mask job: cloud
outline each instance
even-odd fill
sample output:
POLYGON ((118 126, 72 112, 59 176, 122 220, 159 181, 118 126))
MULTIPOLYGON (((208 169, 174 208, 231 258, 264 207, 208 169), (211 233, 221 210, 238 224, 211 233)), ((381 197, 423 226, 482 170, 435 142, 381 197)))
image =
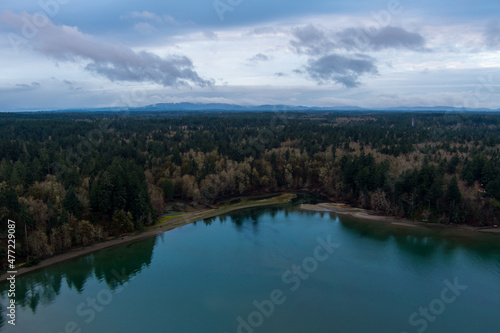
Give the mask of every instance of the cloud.
POLYGON ((157 32, 157 30, 154 26, 147 22, 139 22, 134 24, 134 30, 144 34, 150 34, 156 32, 157 32))
POLYGON ((16 84, 15 86, 20 88, 23 89, 35 89, 40 87, 41 86, 40 83, 36 82, 32 82, 30 85, 26 84, 16 84))
POLYGON ((425 41, 424 37, 417 33, 409 32, 402 28, 389 26, 378 29, 348 28, 336 33, 331 32, 320 29, 311 24, 307 26, 293 29, 292 34, 295 39, 290 40, 290 44, 297 53, 307 54, 313 56, 324 55, 329 53, 333 50, 358 51, 378 51, 384 49, 407 49, 415 51, 421 51, 425 50, 425 41))
POLYGON ((408 107, 423 106, 427 107, 446 106, 463 107, 466 100, 466 94, 463 92, 436 92, 438 93, 416 94, 381 94, 368 98, 365 102, 366 105, 381 107, 408 107))
POLYGON ((406 31, 404 28, 388 26, 377 29, 368 30, 357 28, 348 28, 337 34, 340 46, 347 50, 360 50, 369 49, 377 51, 379 50, 391 48, 398 49, 407 49, 417 51, 424 50, 425 40, 420 34, 406 31))
POLYGON ((485 38, 487 46, 494 48, 496 48, 500 47, 500 20, 496 20, 498 21, 491 21, 487 24, 485 32, 485 38))
POLYGON ((249 59, 249 61, 256 63, 256 62, 265 61, 269 61, 270 59, 267 55, 260 53, 258 53, 249 59))
POLYGON ((262 27, 258 27, 253 29, 244 35, 253 36, 271 35, 275 35, 283 32, 284 30, 283 28, 268 26, 264 26, 262 27))
POLYGON ((180 24, 175 18, 170 15, 163 15, 163 22, 170 24, 172 24, 176 25, 180 24))
POLYGON ((344 85, 345 87, 352 88, 361 85, 358 79, 361 75, 368 74, 378 75, 378 70, 374 63, 374 59, 370 57, 362 55, 354 55, 350 57, 336 54, 332 54, 316 59, 309 59, 308 64, 305 68, 305 70, 309 76, 320 84, 327 84, 336 83, 344 85))
POLYGON ((308 26, 293 29, 292 34, 295 38, 295 40, 291 40, 290 43, 297 53, 304 53, 310 55, 316 55, 325 54, 332 50, 336 46, 333 42, 330 37, 328 37, 324 31, 320 30, 310 23, 308 26))
MULTIPOLYGON (((289 42, 296 53, 309 55, 310 59, 305 67, 305 73, 320 84, 338 83, 350 88, 356 87, 360 85, 359 77, 365 74, 379 74, 373 58, 353 52, 360 52, 377 51, 385 49, 408 49, 414 51, 425 51, 425 39, 418 33, 409 32, 402 28, 389 26, 378 29, 374 28, 367 30, 359 28, 348 28, 338 32, 327 31, 310 24, 306 26, 292 29, 292 34, 294 38, 289 42), (340 51, 347 52, 346 56, 333 53, 340 51)), ((299 69, 295 73, 302 74, 299 69)))
MULTIPOLYGON (((213 81, 203 79, 198 75, 191 60, 183 55, 170 55, 162 58, 150 52, 144 51, 137 52, 125 46, 100 42, 88 35, 82 33, 76 27, 62 26, 56 26, 49 20, 44 27, 39 29, 36 37, 30 40, 34 50, 56 60, 78 63, 83 61, 87 63, 85 69, 90 72, 103 76, 113 81, 150 82, 166 86, 186 86, 190 83, 199 86, 211 86, 213 81)), ((4 12, 0 18, 16 29, 21 29, 23 24, 23 16, 33 22, 31 15, 24 13, 20 15, 10 12, 4 12)))
POLYGON ((64 80, 62 81, 69 89, 76 90, 80 90, 83 88, 81 87, 77 87, 74 82, 72 82, 68 80, 64 80))
POLYGON ((139 19, 152 21, 158 23, 162 23, 163 21, 161 17, 154 13, 146 11, 141 12, 135 11, 133 11, 121 17, 123 19, 139 19))
POLYGON ((212 40, 216 40, 218 39, 218 35, 214 32, 213 31, 206 30, 202 32, 204 33, 203 34, 207 39, 212 40))
POLYGON ((285 77, 289 76, 285 73, 281 72, 278 72, 274 73, 274 76, 279 77, 285 77))
MULTIPOLYGON (((149 24, 152 23, 158 25, 168 24, 173 25, 178 25, 182 24, 171 15, 158 15, 154 13, 147 11, 140 12, 136 11, 132 11, 127 14, 120 17, 123 20, 133 20, 137 21, 138 19, 141 23, 145 23, 149 24)), ((186 23, 191 23, 190 21, 186 23)))

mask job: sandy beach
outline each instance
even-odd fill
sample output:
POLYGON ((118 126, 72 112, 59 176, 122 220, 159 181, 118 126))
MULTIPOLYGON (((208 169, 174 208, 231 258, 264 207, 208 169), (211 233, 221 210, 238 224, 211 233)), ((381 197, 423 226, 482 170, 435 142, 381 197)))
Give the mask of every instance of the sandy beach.
MULTIPOLYGON (((394 217, 387 216, 377 215, 373 212, 365 209, 353 207, 347 205, 343 203, 322 203, 314 205, 308 204, 303 204, 299 207, 304 210, 317 211, 333 212, 339 214, 343 214, 352 216, 357 218, 378 221, 403 223, 400 221, 395 221, 394 217)), ((411 221, 407 221, 411 223, 411 221)))
MULTIPOLYGON (((206 209, 199 211, 188 213, 169 219, 162 223, 148 228, 143 231, 124 235, 91 245, 74 249, 68 252, 50 257, 43 260, 35 266, 18 268, 16 275, 17 276, 30 272, 67 260, 91 253, 92 252, 129 242, 149 237, 204 219, 210 218, 238 210, 242 209, 265 206, 274 205, 287 202, 296 196, 292 194, 283 194, 269 199, 254 201, 242 204, 237 204, 214 209, 206 209)), ((6 273, 0 276, 0 281, 6 280, 10 275, 6 273)))
POLYGON ((358 218, 362 219, 382 222, 400 226, 415 227, 419 226, 446 227, 467 231, 489 233, 500 233, 500 228, 485 228, 462 225, 444 225, 432 223, 418 222, 391 216, 377 215, 374 211, 350 206, 343 203, 335 203, 322 203, 314 205, 308 204, 301 204, 300 209, 312 211, 316 211, 333 212, 337 214, 349 215, 358 218))

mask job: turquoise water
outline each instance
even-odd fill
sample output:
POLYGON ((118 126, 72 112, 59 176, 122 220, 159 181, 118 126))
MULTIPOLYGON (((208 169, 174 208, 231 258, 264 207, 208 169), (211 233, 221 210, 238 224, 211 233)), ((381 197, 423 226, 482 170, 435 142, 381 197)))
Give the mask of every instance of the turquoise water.
POLYGON ((6 284, 1 285, 1 332, 96 332, 257 332, 474 332, 500 332, 500 237, 496 235, 479 235, 471 236, 448 229, 435 230, 386 225, 328 213, 305 212, 290 207, 250 209, 191 224, 151 238, 104 250, 18 277, 16 289, 17 310, 15 327, 8 324, 6 284))

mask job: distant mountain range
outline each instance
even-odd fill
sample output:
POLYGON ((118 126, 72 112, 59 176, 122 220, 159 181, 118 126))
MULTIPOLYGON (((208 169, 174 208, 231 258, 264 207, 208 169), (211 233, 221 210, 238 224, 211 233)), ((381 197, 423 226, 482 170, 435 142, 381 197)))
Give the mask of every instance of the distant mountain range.
MULTIPOLYGON (((162 103, 138 107, 115 107, 93 108, 78 108, 58 110, 52 110, 52 112, 87 112, 92 111, 109 112, 132 111, 217 111, 221 112, 238 111, 252 111, 256 112, 263 111, 409 111, 459 112, 467 111, 494 112, 500 112, 500 109, 474 108, 461 108, 446 106, 439 106, 427 107, 423 106, 407 107, 373 108, 363 108, 355 106, 316 107, 284 105, 269 105, 245 106, 233 104, 215 103, 195 103, 184 102, 180 103, 162 103)), ((28 110, 31 111, 39 111, 37 110, 28 110)))
POLYGON ((304 106, 278 105, 270 105, 244 106, 235 104, 213 103, 196 103, 182 102, 180 103, 162 103, 138 107, 110 107, 86 109, 74 109, 56 110, 59 111, 136 111, 218 111, 222 112, 227 111, 240 111, 244 112, 253 111, 330 111, 344 110, 342 111, 360 110, 358 111, 369 110, 354 106, 330 107, 308 107, 304 106))

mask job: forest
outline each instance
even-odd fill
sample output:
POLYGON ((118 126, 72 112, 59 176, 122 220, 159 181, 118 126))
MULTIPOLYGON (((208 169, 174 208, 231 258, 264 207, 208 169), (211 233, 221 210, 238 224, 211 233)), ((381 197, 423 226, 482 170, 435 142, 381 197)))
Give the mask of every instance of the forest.
POLYGON ((284 110, 264 112, 78 112, 0 113, 0 181, 1 253, 7 254, 7 219, 16 220, 16 256, 33 264, 45 257, 154 225, 170 204, 183 203, 198 207, 215 204, 221 200, 243 195, 284 192, 310 192, 320 194, 326 198, 373 210, 378 213, 431 223, 494 226, 500 223, 500 114, 481 112, 294 112, 284 110))

